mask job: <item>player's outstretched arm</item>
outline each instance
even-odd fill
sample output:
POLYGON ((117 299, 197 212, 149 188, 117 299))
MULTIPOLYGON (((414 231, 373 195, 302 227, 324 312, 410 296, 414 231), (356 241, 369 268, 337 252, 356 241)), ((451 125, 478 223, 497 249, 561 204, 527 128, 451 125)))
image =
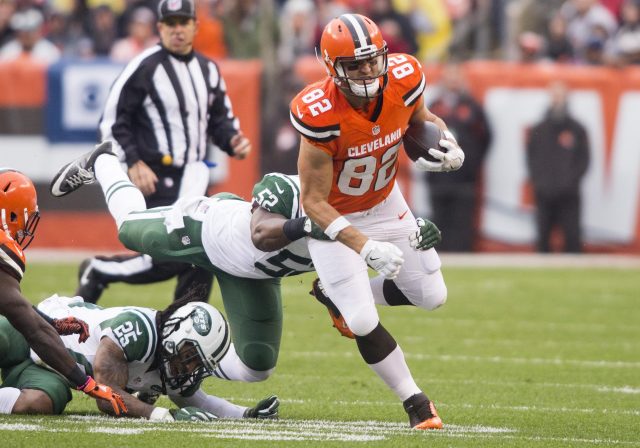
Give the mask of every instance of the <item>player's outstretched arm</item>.
MULTIPOLYGON (((284 227, 287 221, 292 221, 279 214, 270 212, 258 206, 253 209, 251 220, 251 236, 254 246, 261 251, 268 252, 278 250, 290 244, 293 240, 285 236, 284 227)), ((305 236, 301 234, 299 237, 305 236)))
POLYGON ((50 317, 33 305, 33 309, 48 323, 53 327, 60 336, 64 336, 68 335, 77 334, 79 343, 84 343, 89 338, 90 334, 89 328, 86 322, 73 316, 69 316, 65 318, 55 319, 50 317))
MULTIPOLYGON (((124 389, 128 381, 128 365, 122 349, 110 339, 103 337, 100 342, 97 350, 93 366, 94 373, 97 380, 106 385, 121 396, 127 409, 127 417, 140 417, 149 418, 154 410, 153 406, 143 402, 125 391, 124 389)), ((101 400, 97 400, 97 406, 103 412, 114 416, 113 408, 107 403, 101 400)))
POLYGON ((254 407, 246 407, 237 405, 219 397, 207 394, 200 388, 192 395, 187 397, 183 396, 172 396, 171 399, 177 406, 183 409, 193 408, 200 409, 209 412, 222 418, 241 418, 264 419, 278 419, 279 401, 277 396, 273 395, 261 400, 254 407))
POLYGON ((0 269, 0 314, 4 315, 14 327, 23 335, 30 346, 44 362, 67 378, 75 385, 82 385, 87 377, 78 368, 75 361, 69 354, 54 328, 41 317, 21 294, 18 281, 13 277, 4 271, 0 269))
POLYGON ((297 218, 289 219, 280 214, 271 212, 257 205, 252 212, 251 225, 251 236, 254 246, 258 249, 265 252, 275 251, 280 249, 301 238, 308 236, 315 239, 329 240, 320 227, 315 224, 309 217, 304 216, 297 218))

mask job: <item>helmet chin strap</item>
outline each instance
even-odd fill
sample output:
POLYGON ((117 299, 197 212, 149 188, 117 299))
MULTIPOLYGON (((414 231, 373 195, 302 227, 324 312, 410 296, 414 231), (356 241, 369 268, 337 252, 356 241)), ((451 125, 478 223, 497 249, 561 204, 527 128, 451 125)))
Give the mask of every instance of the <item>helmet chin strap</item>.
POLYGON ((352 93, 358 97, 369 98, 375 96, 378 92, 380 88, 380 83, 379 78, 376 78, 373 83, 369 84, 361 84, 355 81, 348 80, 349 87, 352 93))

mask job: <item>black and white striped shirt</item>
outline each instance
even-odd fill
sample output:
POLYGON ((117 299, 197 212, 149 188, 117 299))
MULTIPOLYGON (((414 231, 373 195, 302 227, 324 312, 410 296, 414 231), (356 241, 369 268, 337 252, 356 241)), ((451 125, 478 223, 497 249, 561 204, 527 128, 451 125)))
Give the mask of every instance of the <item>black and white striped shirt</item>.
POLYGON ((226 86, 216 64, 202 55, 194 52, 185 56, 171 54, 159 44, 140 54, 130 62, 112 85, 99 126, 100 140, 110 139, 114 141, 114 148, 130 167, 140 159, 152 167, 161 165, 164 156, 165 165, 168 159, 174 167, 182 167, 187 163, 205 159, 208 137, 225 152, 231 154, 230 138, 239 132, 239 123, 232 110, 231 103, 226 93, 226 86))

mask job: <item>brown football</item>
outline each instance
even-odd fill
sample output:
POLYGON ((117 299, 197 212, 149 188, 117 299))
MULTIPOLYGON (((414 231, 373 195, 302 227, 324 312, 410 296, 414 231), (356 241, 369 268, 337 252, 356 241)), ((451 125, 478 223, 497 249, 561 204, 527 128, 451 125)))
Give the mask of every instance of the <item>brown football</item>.
POLYGON ((403 137, 403 144, 405 151, 411 160, 415 161, 422 156, 428 161, 433 161, 438 162, 439 160, 430 155, 427 151, 431 148, 437 149, 444 152, 448 152, 446 148, 440 146, 439 141, 444 138, 443 132, 434 122, 426 121, 419 124, 413 124, 408 127, 403 137))

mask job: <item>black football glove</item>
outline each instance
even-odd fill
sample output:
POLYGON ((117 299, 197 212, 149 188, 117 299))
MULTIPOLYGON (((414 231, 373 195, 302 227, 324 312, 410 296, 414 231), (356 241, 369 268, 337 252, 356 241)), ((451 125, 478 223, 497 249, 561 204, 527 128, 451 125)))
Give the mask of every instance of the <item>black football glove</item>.
POLYGON ((277 396, 274 395, 262 400, 254 407, 246 409, 243 416, 244 418, 267 419, 278 419, 278 413, 279 401, 277 396))

